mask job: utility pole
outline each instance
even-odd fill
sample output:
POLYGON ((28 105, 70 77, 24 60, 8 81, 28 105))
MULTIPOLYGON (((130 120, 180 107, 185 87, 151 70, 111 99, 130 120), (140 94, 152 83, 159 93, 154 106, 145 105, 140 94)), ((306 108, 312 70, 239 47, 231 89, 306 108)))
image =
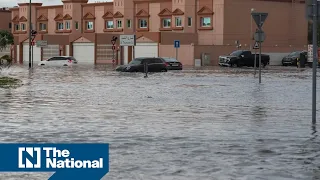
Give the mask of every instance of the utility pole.
POLYGON ((29 69, 32 67, 31 62, 31 51, 32 53, 31 48, 31 44, 32 38, 31 39, 32 31, 31 33, 32 29, 31 25, 32 27, 31 16, 31 4, 32 0, 30 0, 29 3, 29 19, 28 17, 29 25, 29 69))
POLYGON ((317 55, 318 53, 317 48, 318 50, 317 41, 317 26, 318 22, 317 18, 318 14, 317 10, 318 8, 318 4, 317 0, 313 0, 313 74, 312 93, 312 123, 315 124, 316 124, 316 82, 317 66, 318 60, 317 55))

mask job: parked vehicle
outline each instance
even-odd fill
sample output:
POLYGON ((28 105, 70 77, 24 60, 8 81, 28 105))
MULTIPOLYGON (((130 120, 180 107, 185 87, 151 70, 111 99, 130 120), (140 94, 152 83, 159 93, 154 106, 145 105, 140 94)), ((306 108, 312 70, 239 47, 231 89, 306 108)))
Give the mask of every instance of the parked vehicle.
POLYGON ((300 55, 302 52, 304 56, 305 54, 307 60, 307 56, 308 52, 306 51, 295 51, 293 52, 292 52, 288 55, 283 58, 282 61, 282 65, 285 66, 297 66, 297 62, 300 57, 300 55))
POLYGON ((69 66, 74 65, 78 63, 76 59, 74 57, 70 56, 54 56, 56 57, 52 57, 46 60, 42 61, 37 65, 41 66, 69 66))
POLYGON ((140 58, 136 58, 133 60, 127 65, 118 66, 116 69, 116 71, 127 72, 144 72, 144 64, 147 63, 148 65, 148 72, 167 72, 167 65, 164 59, 160 58, 142 57, 140 58))
POLYGON ((162 57, 162 59, 164 59, 167 65, 167 69, 170 70, 182 70, 183 68, 182 63, 177 60, 177 59, 169 57, 162 57))
MULTIPOLYGON (((246 66, 250 67, 254 67, 254 63, 255 57, 256 55, 256 62, 257 68, 259 65, 259 54, 252 54, 252 52, 247 50, 237 50, 226 56, 219 56, 219 64, 220 66, 239 67, 246 66)), ((263 66, 264 67, 270 63, 270 56, 265 54, 261 54, 261 62, 263 66)))

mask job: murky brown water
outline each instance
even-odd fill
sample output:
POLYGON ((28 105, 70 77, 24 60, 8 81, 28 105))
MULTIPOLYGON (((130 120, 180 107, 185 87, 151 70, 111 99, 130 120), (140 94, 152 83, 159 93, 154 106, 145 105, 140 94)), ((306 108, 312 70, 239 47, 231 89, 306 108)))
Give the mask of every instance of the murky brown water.
MULTIPOLYGON (((214 70, 190 70, 149 75, 149 78, 143 78, 143 74, 129 74, 107 71, 103 68, 80 67, 76 68, 37 68, 31 74, 25 68, 16 67, 3 73, 22 78, 25 85, 17 89, 11 90, 0 89, 0 142, 101 142, 110 143, 110 172, 104 179, 115 180, 124 179, 133 180, 137 179, 152 180, 218 180, 241 179, 251 180, 262 179, 278 180, 287 179, 320 179, 320 142, 317 127, 311 127, 311 68, 301 72, 293 68, 282 69, 269 67, 263 74, 263 84, 259 85, 257 78, 253 78, 252 69, 240 69, 218 68, 214 70)), ((0 179, 47 179, 49 174, 0 173, 0 179)))

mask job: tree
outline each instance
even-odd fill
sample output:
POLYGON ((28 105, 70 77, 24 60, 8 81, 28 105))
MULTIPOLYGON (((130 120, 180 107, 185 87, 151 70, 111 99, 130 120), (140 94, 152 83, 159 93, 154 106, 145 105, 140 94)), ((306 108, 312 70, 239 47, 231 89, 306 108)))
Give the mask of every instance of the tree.
POLYGON ((14 44, 14 38, 12 34, 13 33, 11 33, 8 31, 4 30, 0 30, 0 51, 1 51, 6 48, 7 48, 7 46, 14 44))
MULTIPOLYGON (((2 51, 10 45, 14 44, 14 38, 12 34, 12 33, 9 32, 5 30, 0 30, 0 51, 2 51)), ((12 61, 10 56, 6 55, 1 57, 0 58, 0 66, 1 66, 4 65, 4 60, 8 63, 5 63, 9 66, 10 65, 12 61)), ((2 68, 0 67, 0 71, 2 68)))

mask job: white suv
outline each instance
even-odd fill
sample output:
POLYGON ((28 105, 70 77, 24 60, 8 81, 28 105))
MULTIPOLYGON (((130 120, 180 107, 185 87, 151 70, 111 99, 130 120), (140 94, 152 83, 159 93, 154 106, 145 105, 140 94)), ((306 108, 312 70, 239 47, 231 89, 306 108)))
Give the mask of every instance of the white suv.
POLYGON ((76 59, 74 57, 70 56, 56 56, 51 58, 50 58, 46 60, 42 61, 37 65, 41 66, 70 66, 78 63, 76 59))

